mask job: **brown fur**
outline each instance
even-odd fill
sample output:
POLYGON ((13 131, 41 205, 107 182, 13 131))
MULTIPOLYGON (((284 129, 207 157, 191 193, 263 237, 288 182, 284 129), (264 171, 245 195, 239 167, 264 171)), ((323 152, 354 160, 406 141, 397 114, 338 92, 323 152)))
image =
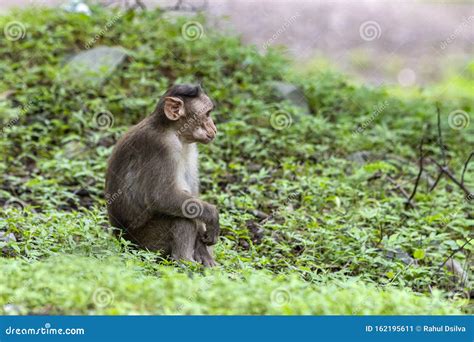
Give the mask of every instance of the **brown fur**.
POLYGON ((213 106, 206 94, 198 87, 179 85, 169 89, 160 100, 155 111, 151 115, 129 130, 116 145, 109 161, 106 179, 106 196, 114 199, 108 201, 108 213, 111 224, 123 230, 123 236, 144 248, 161 251, 174 258, 200 262, 207 266, 215 265, 209 246, 216 243, 219 232, 219 219, 216 207, 199 199, 199 190, 196 141, 207 143, 215 137, 216 130, 209 113, 213 106), (198 211, 190 213, 183 209, 186 203, 191 203, 198 211))

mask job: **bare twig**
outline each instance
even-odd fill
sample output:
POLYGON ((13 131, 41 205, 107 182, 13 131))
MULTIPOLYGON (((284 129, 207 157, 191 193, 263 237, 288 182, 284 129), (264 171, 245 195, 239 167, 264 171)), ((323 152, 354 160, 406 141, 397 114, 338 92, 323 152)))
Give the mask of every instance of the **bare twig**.
POLYGON ((444 166, 440 164, 435 160, 432 158, 430 158, 431 161, 437 165, 441 173, 443 173, 457 185, 464 191, 467 196, 471 196, 472 192, 463 184, 455 178, 455 177, 452 173, 447 166, 444 166))
POLYGON ((437 185, 441 179, 442 178, 443 172, 439 172, 437 179, 435 181, 429 190, 429 192, 432 192, 437 185))
POLYGON ((143 10, 146 10, 146 5, 140 0, 135 0, 135 6, 134 4, 133 8, 137 8, 138 7, 143 10))
POLYGON ((171 6, 165 7, 161 7, 161 9, 167 11, 167 10, 176 11, 185 11, 198 12, 206 10, 208 6, 208 2, 207 0, 203 0, 202 4, 200 5, 196 5, 188 4, 183 0, 177 0, 175 4, 171 6))
POLYGON ((467 240, 462 246, 452 252, 438 268, 436 272, 438 272, 454 255, 460 251, 462 251, 466 245, 470 244, 471 240, 472 242, 472 237, 471 239, 467 240))
POLYGON ((417 207, 416 206, 409 198, 410 198, 410 195, 406 192, 404 188, 392 178, 388 176, 387 178, 391 184, 395 185, 395 189, 400 191, 400 193, 404 196, 407 201, 406 203, 412 207, 413 208, 417 207))
POLYGON ((443 141, 441 126, 441 120, 440 107, 439 103, 436 104, 437 112, 437 117, 438 137, 438 143, 440 147, 443 161, 443 165, 445 166, 447 165, 446 154, 443 141))
POLYGON ((474 152, 471 152, 470 156, 469 156, 464 165, 464 166, 461 177, 461 184, 464 185, 464 179, 465 173, 467 169, 469 163, 474 156, 474 152))
POLYGON ((408 208, 408 206, 412 204, 412 200, 416 194, 417 190, 424 168, 423 162, 424 156, 423 150, 424 138, 422 138, 422 139, 419 146, 419 155, 420 153, 419 162, 419 171, 416 179, 414 188, 412 193, 408 199, 406 203, 405 207, 408 208))

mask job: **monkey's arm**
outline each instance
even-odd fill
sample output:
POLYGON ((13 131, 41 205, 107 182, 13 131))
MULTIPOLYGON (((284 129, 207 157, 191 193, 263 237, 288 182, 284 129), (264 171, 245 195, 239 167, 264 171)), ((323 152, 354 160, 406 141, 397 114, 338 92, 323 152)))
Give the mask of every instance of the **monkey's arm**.
POLYGON ((190 195, 188 192, 168 189, 168 191, 155 193, 151 205, 150 205, 155 213, 164 214, 172 216, 193 219, 197 219, 203 221, 206 225, 206 231, 201 233, 200 234, 204 243, 208 245, 212 245, 216 243, 220 231, 218 210, 215 206, 190 195))
POLYGON ((217 210, 215 206, 190 195, 188 192, 176 190, 172 190, 165 193, 159 193, 154 195, 152 207, 158 213, 179 217, 195 219, 199 219, 207 223, 213 224, 217 214, 217 210))

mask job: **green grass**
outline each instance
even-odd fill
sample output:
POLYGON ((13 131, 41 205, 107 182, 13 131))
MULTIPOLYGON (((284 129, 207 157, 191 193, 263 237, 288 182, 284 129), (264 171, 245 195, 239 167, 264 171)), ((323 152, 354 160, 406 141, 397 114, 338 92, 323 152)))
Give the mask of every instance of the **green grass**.
MULTIPOLYGON (((448 113, 463 109, 474 121, 472 99, 457 95, 435 98, 421 94, 402 100, 386 90, 357 86, 343 76, 332 73, 297 74, 277 50, 261 56, 254 47, 242 45, 237 37, 223 36, 207 28, 200 16, 206 33, 196 41, 185 41, 180 33, 186 18, 174 23, 162 20, 160 10, 124 14, 94 45, 121 45, 129 51, 130 59, 101 87, 91 87, 79 81, 62 78, 66 58, 81 50, 116 14, 95 8, 92 17, 49 10, 16 12, 0 18, 0 30, 12 19, 24 23, 27 35, 19 41, 0 40, 0 94, 13 90, 11 96, 0 96, 0 116, 4 123, 0 141, 4 180, 0 193, 0 203, 4 203, 0 231, 14 234, 17 241, 0 242, 0 313, 87 314, 451 314, 472 312, 472 306, 461 296, 472 287, 472 273, 463 285, 441 265, 451 254, 462 265, 472 262, 472 247, 473 205, 453 183, 443 178, 434 191, 427 191, 427 179, 423 179, 415 199, 416 209, 405 209, 405 200, 396 184, 410 194, 418 171, 418 143, 425 134, 425 151, 438 160, 440 155, 436 131, 436 100, 441 101, 442 125, 448 162, 457 177, 474 145, 474 123, 458 131, 448 126, 448 113), (200 161, 203 198, 220 207, 222 236, 215 250, 219 268, 205 271, 196 265, 172 263, 151 252, 135 250, 128 242, 114 239, 107 221, 103 193, 106 161, 118 137, 153 110, 160 94, 173 82, 201 82, 218 105, 216 118, 219 134, 214 144, 201 147, 200 161), (312 113, 304 114, 288 102, 277 101, 271 90, 272 80, 292 81, 303 89, 312 113), (114 115, 114 127, 99 130, 93 116, 106 109, 114 115), (293 123, 280 130, 271 126, 276 113, 284 113, 293 123), (365 150, 369 160, 358 162, 354 154, 365 150), (23 210, 14 207, 14 201, 22 201, 23 210), (256 210, 271 216, 264 219, 256 210), (412 257, 410 266, 403 262, 412 257)), ((436 179, 436 166, 427 162, 426 173, 436 179)), ((465 175, 467 187, 474 188, 472 170, 465 175)))

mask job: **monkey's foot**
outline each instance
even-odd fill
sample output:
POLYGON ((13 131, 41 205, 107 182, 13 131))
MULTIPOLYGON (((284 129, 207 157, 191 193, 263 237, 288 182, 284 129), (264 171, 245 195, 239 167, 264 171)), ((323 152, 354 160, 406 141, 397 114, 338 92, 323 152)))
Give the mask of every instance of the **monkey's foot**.
POLYGON ((206 267, 214 267, 218 265, 215 261, 211 254, 209 252, 207 246, 204 245, 199 243, 196 247, 194 254, 194 258, 196 262, 203 264, 206 267))

